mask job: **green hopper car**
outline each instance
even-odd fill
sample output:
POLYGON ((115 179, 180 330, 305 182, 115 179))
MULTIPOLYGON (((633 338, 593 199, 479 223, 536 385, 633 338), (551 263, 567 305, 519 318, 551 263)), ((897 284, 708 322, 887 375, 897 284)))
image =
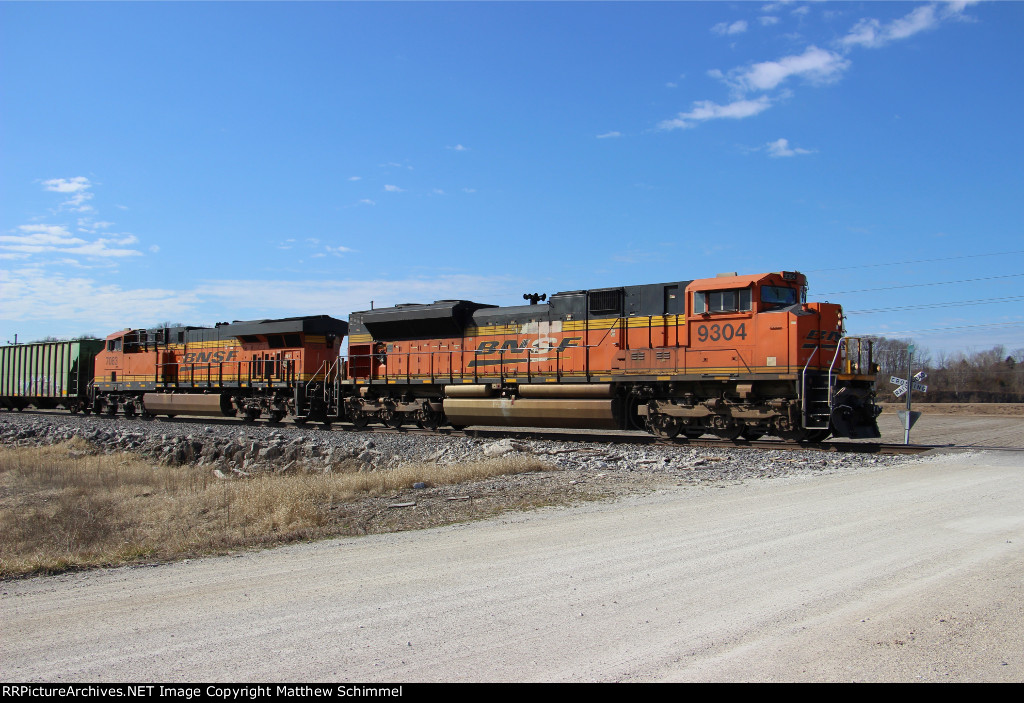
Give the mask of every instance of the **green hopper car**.
POLYGON ((103 340, 76 340, 78 341, 48 342, 0 346, 0 407, 19 410, 31 405, 37 408, 54 408, 59 406, 75 412, 89 409, 89 396, 94 375, 95 357, 104 347, 103 340))

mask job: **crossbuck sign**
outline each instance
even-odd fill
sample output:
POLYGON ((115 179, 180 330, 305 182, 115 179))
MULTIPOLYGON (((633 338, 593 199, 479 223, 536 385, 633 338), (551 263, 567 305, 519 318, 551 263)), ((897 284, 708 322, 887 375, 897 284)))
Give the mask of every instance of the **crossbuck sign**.
MULTIPOLYGON (((927 385, 920 382, 926 378, 927 374, 923 371, 914 375, 912 380, 909 385, 912 390, 923 392, 927 392, 927 385)), ((893 392, 895 397, 900 397, 907 392, 908 386, 907 380, 896 376, 892 376, 889 381, 898 387, 893 392)))

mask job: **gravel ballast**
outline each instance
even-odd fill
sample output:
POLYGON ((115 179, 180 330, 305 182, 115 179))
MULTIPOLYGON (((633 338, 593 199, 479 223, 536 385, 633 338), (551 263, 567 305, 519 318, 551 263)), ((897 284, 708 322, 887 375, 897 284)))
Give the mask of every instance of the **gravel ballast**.
POLYGON ((170 464, 194 463, 229 472, 248 474, 263 471, 313 470, 330 471, 341 463, 357 462, 362 470, 386 470, 408 463, 455 464, 518 453, 531 454, 562 471, 588 476, 635 475, 701 482, 709 480, 739 480, 852 469, 864 466, 891 466, 907 461, 899 456, 828 453, 812 450, 771 450, 750 448, 640 445, 508 438, 498 439, 412 433, 333 431, 278 425, 204 424, 200 422, 167 422, 101 418, 77 415, 6 413, 0 416, 0 443, 9 446, 50 445, 81 437, 103 452, 130 451, 170 464))

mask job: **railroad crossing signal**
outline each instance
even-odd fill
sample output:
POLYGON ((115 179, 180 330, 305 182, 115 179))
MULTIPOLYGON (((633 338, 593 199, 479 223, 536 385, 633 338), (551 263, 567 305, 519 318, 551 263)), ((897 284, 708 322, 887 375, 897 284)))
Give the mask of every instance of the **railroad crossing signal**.
MULTIPOLYGON (((923 371, 913 375, 913 379, 910 384, 910 389, 921 392, 927 392, 928 386, 919 382, 928 376, 923 371)), ((889 381, 898 387, 892 392, 896 397, 900 397, 907 392, 907 380, 896 376, 892 376, 889 381)))

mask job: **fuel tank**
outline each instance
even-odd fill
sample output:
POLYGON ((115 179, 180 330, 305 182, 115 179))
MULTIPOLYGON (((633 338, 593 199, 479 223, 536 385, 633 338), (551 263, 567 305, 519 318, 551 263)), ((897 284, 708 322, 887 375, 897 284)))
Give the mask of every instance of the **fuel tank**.
POLYGON ((235 412, 229 396, 221 394, 147 393, 143 397, 143 404, 147 412, 156 415, 234 416, 235 412))
POLYGON ((575 398, 567 399, 535 398, 491 398, 487 399, 469 398, 446 398, 443 403, 444 413, 452 425, 473 425, 597 429, 618 429, 619 421, 616 416, 614 399, 575 398))

